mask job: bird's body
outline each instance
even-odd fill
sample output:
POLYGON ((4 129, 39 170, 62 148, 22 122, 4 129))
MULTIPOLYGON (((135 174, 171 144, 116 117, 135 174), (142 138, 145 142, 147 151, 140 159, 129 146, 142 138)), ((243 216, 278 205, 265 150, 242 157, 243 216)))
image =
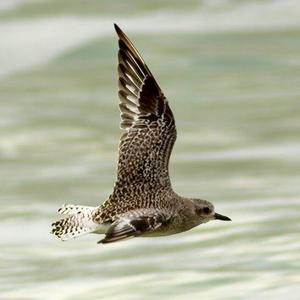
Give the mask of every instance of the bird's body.
POLYGON ((136 49, 124 33, 115 25, 116 30, 119 37, 118 71, 119 75, 119 91, 121 118, 121 128, 125 130, 120 140, 117 179, 112 193, 104 203, 98 207, 87 207, 67 205, 62 207, 58 212, 69 216, 52 224, 52 232, 63 240, 78 236, 87 233, 105 233, 105 238, 99 242, 104 243, 113 242, 135 236, 156 236, 173 234, 185 231, 213 219, 230 220, 226 217, 215 213, 213 205, 208 201, 181 197, 174 192, 171 185, 168 168, 169 160, 176 137, 176 128, 173 114, 165 97, 146 64, 136 49))

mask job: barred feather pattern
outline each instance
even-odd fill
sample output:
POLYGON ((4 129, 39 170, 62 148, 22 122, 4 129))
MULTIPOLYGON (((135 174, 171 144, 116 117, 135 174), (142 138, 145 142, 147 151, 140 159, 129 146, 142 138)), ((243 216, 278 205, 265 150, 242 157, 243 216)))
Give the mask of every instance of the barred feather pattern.
POLYGON ((142 57, 126 35, 115 25, 119 40, 118 66, 119 82, 119 91, 121 118, 121 127, 125 131, 120 140, 117 178, 112 195, 99 209, 95 219, 98 222, 112 220, 112 217, 132 209, 155 207, 155 196, 161 198, 173 198, 174 194, 172 190, 169 175, 169 160, 176 137, 176 129, 174 117, 167 100, 151 72, 142 57))
POLYGON ((52 224, 52 233, 64 240, 88 233, 105 233, 105 238, 98 242, 103 243, 110 243, 137 236, 153 236, 174 234, 188 230, 200 224, 216 218, 217 215, 220 220, 231 220, 219 214, 214 214, 214 206, 206 200, 185 198, 178 195, 173 191, 169 176, 169 160, 176 137, 176 129, 175 120, 166 98, 144 60, 128 38, 119 27, 115 25, 119 40, 118 64, 120 109, 121 115, 121 128, 125 131, 120 139, 117 177, 112 194, 108 198, 103 204, 96 208, 67 205, 62 207, 58 212, 67 217, 52 224))
POLYGON ((70 205, 65 205, 67 206, 63 206, 58 210, 60 214, 65 214, 69 216, 65 218, 52 223, 52 229, 51 233, 52 233, 62 240, 67 240, 71 238, 75 238, 82 235, 96 231, 100 226, 100 224, 93 221, 93 215, 95 211, 95 207, 91 207, 70 205))

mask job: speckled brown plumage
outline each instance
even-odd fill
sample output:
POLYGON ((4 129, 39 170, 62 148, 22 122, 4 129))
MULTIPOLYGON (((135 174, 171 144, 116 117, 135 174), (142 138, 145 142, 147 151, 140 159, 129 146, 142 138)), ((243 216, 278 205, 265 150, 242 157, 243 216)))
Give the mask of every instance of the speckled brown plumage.
POLYGON ((168 170, 168 163, 173 145, 176 139, 176 130, 174 118, 167 101, 161 90, 147 66, 136 49, 122 31, 116 25, 116 30, 119 37, 119 51, 118 55, 119 61, 118 71, 119 77, 119 91, 121 118, 121 126, 125 131, 121 138, 119 149, 119 156, 117 178, 113 192, 107 201, 103 204, 99 210, 99 214, 95 217, 97 221, 107 221, 113 219, 115 215, 122 213, 131 209, 155 207, 162 206, 159 200, 161 197, 173 194, 170 182, 168 170))
POLYGON ((230 220, 227 217, 214 213, 214 207, 210 202, 198 199, 192 199, 181 197, 174 192, 171 185, 168 168, 170 155, 176 138, 176 129, 174 117, 167 100, 149 69, 135 47, 119 27, 115 25, 119 40, 118 64, 120 109, 121 113, 121 128, 125 131, 120 138, 117 177, 113 192, 102 205, 91 210, 80 206, 80 215, 74 217, 74 209, 65 206, 62 210, 68 217, 52 224, 53 228, 52 232, 62 239, 67 239, 71 236, 76 236, 86 232, 105 233, 105 238, 99 242, 108 243, 136 236, 147 236, 168 235, 184 231, 215 218, 230 220), (82 223, 82 217, 86 222, 87 231, 82 223))

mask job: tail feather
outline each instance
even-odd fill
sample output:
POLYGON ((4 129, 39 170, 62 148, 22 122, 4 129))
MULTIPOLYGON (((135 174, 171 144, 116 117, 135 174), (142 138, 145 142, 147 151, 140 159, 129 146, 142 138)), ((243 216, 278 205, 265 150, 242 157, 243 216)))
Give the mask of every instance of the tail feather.
POLYGON ((65 218, 52 223, 52 229, 51 233, 55 234, 59 238, 64 241, 73 238, 89 233, 99 230, 100 224, 93 222, 93 213, 95 209, 94 207, 90 207, 70 205, 66 205, 59 209, 59 213, 69 215, 69 216, 65 218))
POLYGON ((94 211, 95 207, 87 206, 73 205, 69 204, 65 204, 58 209, 58 213, 64 215, 75 215, 79 213, 80 212, 89 212, 94 211))

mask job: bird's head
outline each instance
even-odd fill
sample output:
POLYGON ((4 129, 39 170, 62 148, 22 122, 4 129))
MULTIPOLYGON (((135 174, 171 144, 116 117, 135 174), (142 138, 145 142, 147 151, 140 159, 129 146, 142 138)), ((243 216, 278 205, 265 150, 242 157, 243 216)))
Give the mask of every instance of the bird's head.
POLYGON ((201 223, 205 223, 211 220, 216 220, 214 219, 225 221, 230 221, 232 220, 228 217, 215 212, 213 204, 208 201, 200 199, 193 199, 193 200, 195 207, 195 212, 199 219, 200 219, 201 223))

